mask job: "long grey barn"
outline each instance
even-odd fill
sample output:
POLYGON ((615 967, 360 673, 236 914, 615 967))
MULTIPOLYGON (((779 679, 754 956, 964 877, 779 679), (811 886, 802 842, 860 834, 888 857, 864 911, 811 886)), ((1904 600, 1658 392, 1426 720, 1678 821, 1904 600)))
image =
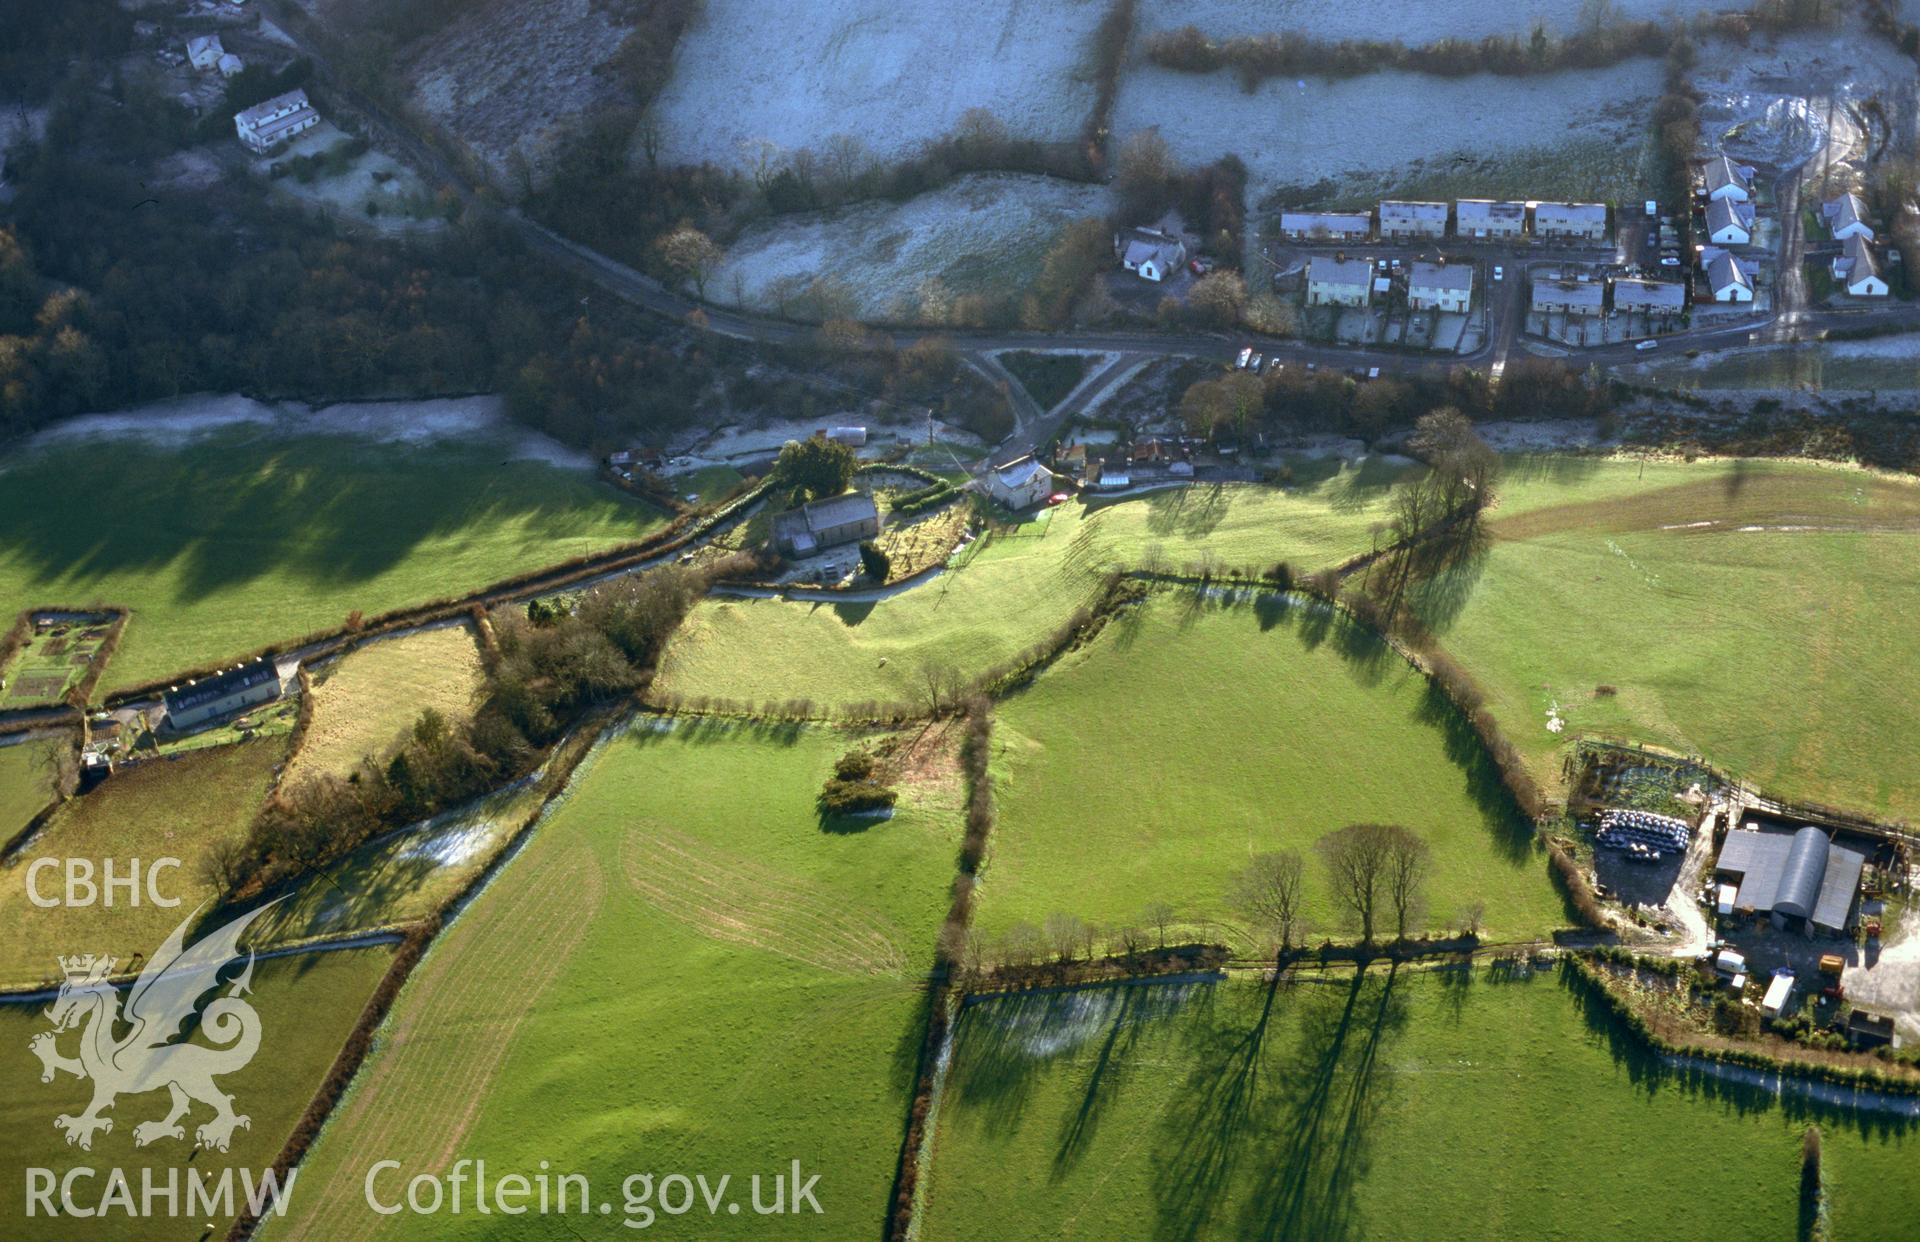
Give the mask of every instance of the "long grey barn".
POLYGON ((1769 913, 1776 927, 1841 934, 1850 926, 1866 856, 1858 850, 1834 842, 1826 830, 1815 826, 1791 827, 1763 825, 1728 832, 1715 868, 1716 879, 1739 885, 1734 908, 1769 913))
POLYGON ((881 525, 876 503, 869 494, 852 492, 838 496, 813 501, 799 508, 777 515, 772 521, 772 532, 776 544, 785 555, 803 557, 836 545, 874 538, 879 532, 881 525))
POLYGON ((184 685, 169 688, 163 697, 168 725, 176 731, 188 729, 222 716, 278 698, 281 691, 278 671, 272 659, 260 659, 184 685))

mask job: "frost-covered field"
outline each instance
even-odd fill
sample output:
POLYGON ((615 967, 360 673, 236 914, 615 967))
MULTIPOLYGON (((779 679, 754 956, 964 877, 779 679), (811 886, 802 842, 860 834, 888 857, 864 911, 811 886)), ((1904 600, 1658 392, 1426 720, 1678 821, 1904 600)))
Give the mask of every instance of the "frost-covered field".
MULTIPOLYGON (((1365 4, 1347 0, 1142 0, 1136 28, 1144 33, 1193 25, 1213 37, 1297 32, 1328 40, 1390 38, 1414 46, 1450 36, 1476 39, 1489 34, 1527 33, 1540 21, 1551 31, 1567 33, 1578 26, 1586 0, 1369 0, 1365 4)), ((1729 0, 1611 0, 1611 11, 1620 19, 1645 19, 1735 7, 1729 0)))
POLYGON ((748 230, 732 248, 706 288, 710 298, 764 309, 794 311, 790 300, 815 277, 825 277, 846 287, 861 318, 906 318, 924 280, 937 277, 951 294, 1017 291, 1033 279, 1058 228, 1078 217, 1104 215, 1110 208, 1110 193, 1103 188, 1036 176, 978 173, 902 204, 868 203, 828 213, 776 219, 748 230))
POLYGON ((536 5, 476 5, 423 46, 408 65, 416 100, 437 121, 465 142, 498 173, 506 171, 509 153, 517 149, 538 163, 560 131, 597 105, 611 101, 618 94, 604 68, 627 33, 610 7, 592 0, 543 0, 536 5))
POLYGON ((1472 157, 1601 141, 1641 147, 1653 102, 1661 91, 1660 63, 1641 58, 1606 69, 1533 78, 1474 77, 1451 79, 1399 72, 1375 74, 1336 82, 1270 80, 1249 95, 1230 74, 1190 75, 1142 66, 1122 80, 1113 126, 1118 140, 1154 126, 1186 158, 1199 163, 1236 153, 1250 169, 1249 206, 1256 205, 1276 187, 1355 178, 1373 179, 1425 160, 1430 167, 1454 153, 1472 157))
POLYGON ((778 6, 755 0, 706 0, 703 14, 681 38, 670 81, 655 104, 665 160, 740 166, 751 161, 747 151, 766 142, 779 152, 823 148, 836 134, 856 137, 872 155, 889 160, 911 154, 925 142, 951 133, 969 108, 987 108, 1016 136, 1052 141, 1074 139, 1091 111, 1095 91, 1082 72, 1091 33, 1107 9, 1106 0, 979 0, 960 7, 938 0, 806 0, 778 6))

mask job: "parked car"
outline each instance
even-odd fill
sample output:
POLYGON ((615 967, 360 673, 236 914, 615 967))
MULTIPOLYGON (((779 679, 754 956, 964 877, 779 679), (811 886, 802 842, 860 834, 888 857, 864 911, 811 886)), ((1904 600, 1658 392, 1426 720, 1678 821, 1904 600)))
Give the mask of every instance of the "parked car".
POLYGON ((1493 268, 1493 280, 1497 282, 1503 280, 1503 265, 1495 265, 1493 268))
POLYGON ((1638 351, 1646 351, 1656 349, 1659 341, 1651 339, 1646 339, 1636 343, 1635 348, 1638 351))
POLYGON ((1189 264, 1189 269, 1196 276, 1204 276, 1214 269, 1215 264, 1212 259, 1204 257, 1194 257, 1189 264))
POLYGON ((1308 361, 1305 365, 1305 369, 1310 372, 1317 371, 1317 363, 1313 361, 1308 361))
POLYGON ((1262 354, 1254 353, 1248 367, 1253 373, 1258 374, 1262 369, 1264 358, 1262 354))
POLYGON ((1377 365, 1368 369, 1366 378, 1370 379, 1378 379, 1380 376, 1380 369, 1377 365))
POLYGON ((1677 257, 1667 256, 1660 259, 1660 266, 1672 268, 1680 266, 1680 261, 1677 257))
POLYGON ((1250 347, 1248 348, 1243 348, 1239 353, 1234 364, 1234 368, 1243 370, 1247 368, 1252 357, 1252 351, 1250 347))

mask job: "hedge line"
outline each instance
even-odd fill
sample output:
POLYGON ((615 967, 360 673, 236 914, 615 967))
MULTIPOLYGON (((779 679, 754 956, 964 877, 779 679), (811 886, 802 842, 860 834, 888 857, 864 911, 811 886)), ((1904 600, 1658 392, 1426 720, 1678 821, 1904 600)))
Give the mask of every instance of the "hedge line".
MULTIPOLYGON (((273 1163, 272 1171, 284 1189, 288 1173, 301 1161, 371 1049, 375 1032, 383 1021, 393 1001, 440 926, 436 918, 408 932, 384 976, 351 1031, 320 1086, 273 1163)), ((243 1242, 253 1234, 261 1217, 244 1210, 227 1232, 227 1242, 243 1242)))
POLYGON ((1610 986, 1598 967, 1578 953, 1566 958, 1572 977, 1601 1000, 1622 1025, 1657 1053, 1739 1066, 1858 1089, 1869 1089, 1903 1095, 1920 1094, 1920 1078, 1891 1073, 1872 1065, 1831 1065, 1781 1057, 1745 1048, 1718 1048, 1676 1042, 1655 1031, 1642 1014, 1610 986))
POLYGON ((368 621, 353 613, 342 626, 314 631, 292 640, 267 645, 241 657, 176 673, 162 679, 115 692, 105 702, 111 706, 154 697, 180 681, 213 675, 238 663, 273 657, 287 650, 314 645, 326 646, 316 656, 329 654, 343 643, 446 620, 479 607, 564 588, 590 577, 614 573, 681 548, 704 535, 765 495, 764 483, 690 524, 682 517, 648 537, 605 553, 587 554, 507 578, 462 597, 447 597, 391 610, 368 621))

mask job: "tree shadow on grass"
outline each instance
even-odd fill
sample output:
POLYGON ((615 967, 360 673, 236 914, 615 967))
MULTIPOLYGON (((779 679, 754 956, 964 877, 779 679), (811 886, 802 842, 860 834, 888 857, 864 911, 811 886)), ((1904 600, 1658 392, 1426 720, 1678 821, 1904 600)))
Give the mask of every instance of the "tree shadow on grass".
POLYGON ((1471 724, 1447 696, 1430 680, 1426 685, 1415 713, 1418 720, 1439 730, 1448 760, 1461 770, 1466 792, 1482 816, 1499 856, 1510 863, 1520 863, 1533 859, 1536 843, 1535 832, 1517 806, 1498 769, 1471 724))
MULTIPOLYGON (((329 436, 261 443, 257 433, 225 432, 207 436, 184 450, 99 442, 56 450, 20 465, 9 474, 10 502, 0 506, 5 551, 41 578, 84 581, 179 566, 177 598, 197 599, 272 573, 294 574, 323 588, 366 581, 399 567, 426 541, 516 526, 531 543, 568 536, 581 504, 633 505, 611 489, 584 488, 573 474, 532 462, 498 463, 497 450, 481 445, 417 447, 366 444, 329 436), (80 513, 64 501, 76 470, 117 503, 80 513), (416 454, 434 452, 434 469, 420 468, 416 454)), ((657 512, 634 506, 634 539, 656 523, 657 512)))
POLYGON ((1030 1104, 1035 1085, 1046 1075, 1065 1072, 1056 1062, 1093 1050, 1094 1064, 1079 1105, 1062 1119, 1054 1173, 1059 1177, 1074 1167, 1096 1131, 1101 1115, 1133 1073, 1129 1061, 1138 1040, 1174 1016, 1210 1003, 1216 985, 1209 983, 1148 983, 1041 990, 987 999, 967 1006, 961 1016, 948 1079, 948 1092, 968 1114, 977 1114, 986 1133, 1001 1134, 1016 1129, 1030 1104))
POLYGON ((1251 1164, 1252 1179, 1230 1235, 1242 1238, 1333 1238, 1348 1233, 1355 1204, 1354 1189, 1366 1168, 1370 1132, 1383 1096, 1378 1056, 1387 1036, 1405 1024, 1405 1004, 1395 988, 1397 966, 1383 976, 1358 970, 1346 987, 1272 981, 1263 987, 1260 1008, 1248 1026, 1214 1024, 1194 1050, 1194 1068, 1162 1127, 1167 1149, 1159 1157, 1163 1195, 1155 1234, 1169 1238, 1188 1238, 1211 1232, 1235 1191, 1242 1163, 1251 1164), (1275 1054, 1265 1043, 1276 1000, 1284 989, 1297 1014, 1298 1040, 1290 1054, 1275 1054))

